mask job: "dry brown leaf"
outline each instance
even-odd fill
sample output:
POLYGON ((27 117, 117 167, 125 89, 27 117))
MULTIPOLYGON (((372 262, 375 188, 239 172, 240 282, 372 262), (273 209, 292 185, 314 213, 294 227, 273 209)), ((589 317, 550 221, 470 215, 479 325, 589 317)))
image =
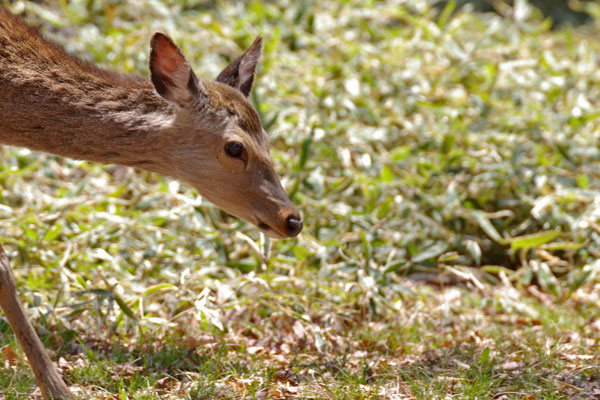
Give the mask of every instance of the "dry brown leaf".
POLYGON ((4 357, 8 362, 11 366, 12 366, 16 365, 18 360, 18 356, 15 352, 10 346, 6 345, 7 346, 2 347, 2 353, 4 357))

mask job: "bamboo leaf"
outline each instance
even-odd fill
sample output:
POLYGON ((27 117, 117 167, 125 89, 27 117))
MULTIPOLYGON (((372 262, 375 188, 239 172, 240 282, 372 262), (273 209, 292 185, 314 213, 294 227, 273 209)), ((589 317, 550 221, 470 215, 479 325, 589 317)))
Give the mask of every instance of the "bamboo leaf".
POLYGON ((137 320, 133 312, 127 305, 120 296, 117 295, 113 293, 114 298, 116 302, 125 315, 134 320, 137 320))
POLYGON ((539 233, 517 237, 513 237, 510 241, 512 251, 516 251, 522 249, 529 249, 538 247, 547 243, 551 241, 562 234, 558 231, 546 231, 539 233))

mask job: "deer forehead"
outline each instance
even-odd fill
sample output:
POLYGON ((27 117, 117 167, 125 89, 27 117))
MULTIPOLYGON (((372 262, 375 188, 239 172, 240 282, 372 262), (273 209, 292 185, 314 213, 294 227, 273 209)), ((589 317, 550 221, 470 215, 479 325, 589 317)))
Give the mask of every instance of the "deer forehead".
POLYGON ((203 83, 206 89, 212 107, 217 110, 226 110, 237 119, 237 124, 251 139, 259 144, 268 146, 268 139, 264 133, 258 113, 246 99, 241 92, 235 89, 221 83, 208 81, 203 83))

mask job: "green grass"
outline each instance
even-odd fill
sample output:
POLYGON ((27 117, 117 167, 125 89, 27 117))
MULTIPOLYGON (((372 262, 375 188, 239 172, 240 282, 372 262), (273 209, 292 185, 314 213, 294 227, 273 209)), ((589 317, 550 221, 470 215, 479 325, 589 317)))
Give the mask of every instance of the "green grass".
MULTIPOLYGON (((114 70, 145 75, 149 38, 155 29, 170 33, 188 55, 199 77, 212 78, 261 33, 265 38, 265 52, 253 98, 272 140, 272 154, 283 183, 305 218, 305 230, 297 240, 265 240, 252 226, 229 217, 198 197, 192 189, 150 173, 59 158, 15 148, 0 149, 0 240, 12 261, 21 297, 47 347, 73 390, 85 399, 588 399, 600 396, 600 262, 600 174, 599 7, 585 3, 596 22, 583 26, 555 28, 535 8, 521 8, 516 19, 507 8, 504 16, 435 9, 431 1, 342 1, 257 3, 141 1, 124 4, 107 1, 54 2, 41 6, 27 0, 10 6, 56 41, 88 60, 114 70)), ((3 321, 0 325, 0 398, 23 399, 36 395, 34 381, 16 341, 3 321)))

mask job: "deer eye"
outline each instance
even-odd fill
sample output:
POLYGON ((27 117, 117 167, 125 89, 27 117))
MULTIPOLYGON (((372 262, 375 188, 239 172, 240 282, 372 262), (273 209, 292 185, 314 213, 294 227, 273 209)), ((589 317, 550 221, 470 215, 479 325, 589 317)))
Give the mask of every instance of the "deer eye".
POLYGON ((235 141, 231 142, 230 142, 225 145, 225 150, 227 154, 231 157, 236 158, 241 158, 244 148, 243 144, 239 142, 235 141))

